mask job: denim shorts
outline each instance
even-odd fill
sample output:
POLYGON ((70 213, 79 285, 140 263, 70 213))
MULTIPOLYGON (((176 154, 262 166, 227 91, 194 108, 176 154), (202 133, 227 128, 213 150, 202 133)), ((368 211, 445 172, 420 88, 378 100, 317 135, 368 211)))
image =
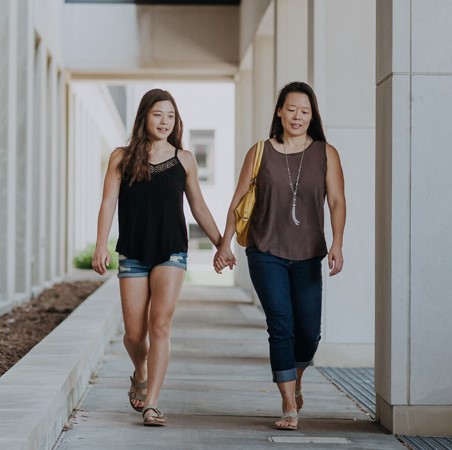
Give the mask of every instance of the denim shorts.
POLYGON ((187 253, 183 252, 178 253, 175 253, 170 256, 169 260, 160 264, 153 266, 143 263, 136 259, 132 259, 122 255, 118 257, 119 262, 118 273, 118 278, 148 277, 151 271, 154 267, 167 266, 176 267, 187 271, 187 253))

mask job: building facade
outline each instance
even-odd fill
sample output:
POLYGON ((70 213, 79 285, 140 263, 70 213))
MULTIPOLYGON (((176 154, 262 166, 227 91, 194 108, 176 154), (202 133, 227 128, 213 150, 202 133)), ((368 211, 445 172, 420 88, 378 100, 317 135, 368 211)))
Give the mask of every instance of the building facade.
MULTIPOLYGON (((56 281, 69 270, 74 249, 86 239, 88 225, 78 218, 92 215, 99 198, 103 154, 123 137, 127 127, 121 128, 119 117, 110 117, 102 128, 92 110, 112 101, 105 91, 88 92, 82 81, 226 81, 235 85, 235 178, 247 149, 258 139, 267 138, 276 92, 288 81, 303 80, 311 84, 317 93, 328 140, 339 150, 345 172, 348 218, 344 247, 345 269, 340 276, 328 280, 325 267, 322 342, 315 365, 375 365, 378 418, 387 429, 399 434, 452 434, 452 354, 449 350, 452 283, 445 264, 452 244, 447 225, 451 218, 450 201, 452 158, 449 119, 452 113, 451 29, 452 5, 448 0, 243 0, 236 5, 182 6, 65 3, 61 0, 0 0, 0 231, 0 311, 56 281), (94 193, 91 200, 78 194, 84 190, 94 193)), ((240 269, 235 272, 235 284, 250 290, 243 251, 237 248, 240 269)), ((193 137, 208 140, 207 134, 193 137)))

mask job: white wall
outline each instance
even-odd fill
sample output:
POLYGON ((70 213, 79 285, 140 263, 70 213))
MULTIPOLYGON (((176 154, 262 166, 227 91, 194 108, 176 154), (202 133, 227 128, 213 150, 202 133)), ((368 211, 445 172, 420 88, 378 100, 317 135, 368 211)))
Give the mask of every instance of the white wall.
MULTIPOLYGON (((88 243, 95 243, 97 231, 97 218, 102 196, 103 179, 109 156, 113 149, 126 143, 126 131, 105 84, 80 82, 71 84, 70 104, 71 120, 69 132, 69 184, 68 203, 69 220, 68 247, 69 251, 68 262, 71 266, 74 253, 85 248, 88 243)), ((117 225, 114 219, 111 236, 117 235, 117 225)))
MULTIPOLYGON (((319 40, 314 57, 313 74, 314 89, 318 92, 320 108, 328 141, 338 149, 344 170, 347 204, 347 220, 343 249, 345 262, 343 271, 338 277, 328 278, 328 266, 324 263, 324 307, 322 344, 315 363, 322 364, 334 363, 339 366, 343 357, 343 364, 373 365, 374 355, 374 322, 375 196, 375 92, 374 83, 375 61, 375 0, 346 0, 340 1, 314 1, 314 47, 319 40), (348 345, 356 355, 349 360, 342 352, 348 345)), ((325 214, 326 242, 332 242, 329 214, 325 214)))
POLYGON ((66 149, 64 144, 66 75, 61 63, 60 13, 63 0, 50 0, 39 2, 35 0, 4 0, 2 4, 0 45, 2 57, 0 64, 0 225, 4 244, 0 248, 0 264, 5 267, 0 278, 0 313, 59 279, 66 270, 64 262, 65 244, 65 204, 60 200, 64 197, 66 149))
POLYGON ((103 73, 108 77, 115 73, 130 74, 132 77, 151 74, 156 75, 163 73, 178 77, 202 70, 205 75, 214 74, 221 76, 234 73, 238 58, 238 7, 232 6, 183 6, 139 6, 132 4, 64 4, 64 39, 63 43, 65 63, 68 68, 76 73, 103 73))

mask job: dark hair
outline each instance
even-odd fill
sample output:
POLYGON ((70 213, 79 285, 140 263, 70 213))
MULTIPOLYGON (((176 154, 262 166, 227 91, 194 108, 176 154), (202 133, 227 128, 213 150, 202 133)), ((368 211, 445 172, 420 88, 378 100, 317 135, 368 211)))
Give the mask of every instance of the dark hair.
POLYGON ((148 168, 148 155, 147 148, 151 140, 147 133, 146 120, 148 113, 155 103, 162 101, 170 101, 174 107, 175 113, 175 123, 172 131, 168 138, 169 143, 179 149, 182 148, 183 123, 180 116, 175 100, 168 91, 160 89, 152 89, 145 93, 140 102, 137 112, 131 136, 129 140, 129 145, 123 147, 123 157, 121 161, 118 165, 118 169, 123 177, 126 176, 130 179, 130 185, 135 181, 139 182, 150 179, 150 174, 148 168))
POLYGON ((289 93, 302 93, 307 95, 310 102, 312 114, 312 119, 307 131, 308 135, 315 140, 326 142, 326 138, 324 132, 316 97, 312 88, 307 84, 303 82, 291 82, 284 86, 279 93, 270 129, 269 138, 275 138, 277 142, 282 143, 284 131, 280 117, 278 117, 278 111, 282 108, 289 93))

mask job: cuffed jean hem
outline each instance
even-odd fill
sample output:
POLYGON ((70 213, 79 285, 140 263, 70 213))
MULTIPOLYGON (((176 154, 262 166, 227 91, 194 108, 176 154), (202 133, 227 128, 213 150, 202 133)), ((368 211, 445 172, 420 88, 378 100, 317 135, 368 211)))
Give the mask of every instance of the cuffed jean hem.
POLYGON ((278 383, 293 381, 297 379, 297 373, 295 368, 291 369, 282 371, 273 371, 273 382, 278 383))
POLYGON ((312 360, 308 361, 302 362, 296 362, 296 367, 301 369, 305 369, 306 368, 312 364, 312 360))

